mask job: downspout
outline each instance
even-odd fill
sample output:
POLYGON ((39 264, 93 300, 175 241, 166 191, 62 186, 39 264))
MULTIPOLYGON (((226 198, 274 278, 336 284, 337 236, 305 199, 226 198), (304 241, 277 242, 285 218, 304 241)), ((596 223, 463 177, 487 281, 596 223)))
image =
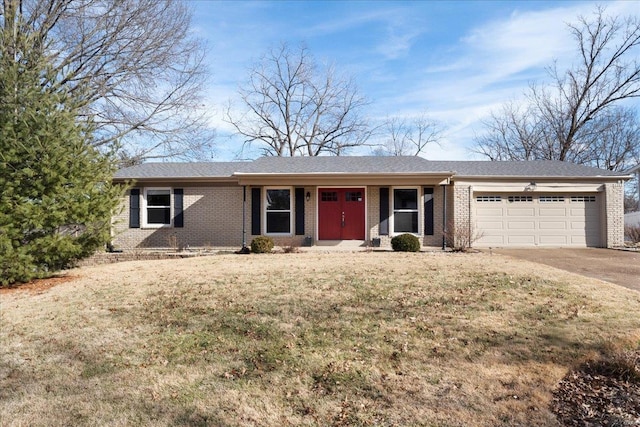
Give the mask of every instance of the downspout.
POLYGON ((442 250, 446 250, 446 244, 447 224, 447 203, 446 190, 447 186, 446 185, 442 185, 443 191, 443 231, 442 246, 442 250))

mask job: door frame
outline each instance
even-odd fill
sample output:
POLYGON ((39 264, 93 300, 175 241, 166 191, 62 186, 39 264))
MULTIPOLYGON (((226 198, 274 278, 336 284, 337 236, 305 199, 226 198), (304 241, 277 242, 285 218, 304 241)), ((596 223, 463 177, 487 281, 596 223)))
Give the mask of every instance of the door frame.
MULTIPOLYGON (((320 241, 319 236, 320 219, 319 214, 320 188, 327 189, 345 189, 347 188, 362 189, 364 194, 364 225, 365 229, 364 236, 364 241, 367 241, 370 233, 368 225, 368 211, 369 213, 368 204, 369 204, 368 189, 368 185, 317 185, 315 188, 315 231, 314 229, 315 236, 315 240, 320 241)), ((322 240, 325 241, 332 241, 330 240, 322 240)))

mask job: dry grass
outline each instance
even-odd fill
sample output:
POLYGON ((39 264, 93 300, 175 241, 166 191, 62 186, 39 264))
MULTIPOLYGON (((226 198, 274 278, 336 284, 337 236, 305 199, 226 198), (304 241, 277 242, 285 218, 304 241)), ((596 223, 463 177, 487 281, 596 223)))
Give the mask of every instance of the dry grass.
POLYGON ((636 346, 640 337, 640 294, 594 280, 491 254, 366 253, 226 255, 171 261, 131 262, 72 271, 75 279, 39 293, 17 292, 1 294, 0 421, 3 425, 239 425, 282 426, 291 425, 404 425, 477 426, 558 425, 548 406, 554 389, 567 370, 583 359, 620 343, 636 346))

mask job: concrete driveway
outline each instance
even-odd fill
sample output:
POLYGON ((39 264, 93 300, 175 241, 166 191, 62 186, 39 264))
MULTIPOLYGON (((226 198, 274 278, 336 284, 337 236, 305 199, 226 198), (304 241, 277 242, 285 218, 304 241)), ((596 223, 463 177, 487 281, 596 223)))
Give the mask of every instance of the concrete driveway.
POLYGON ((581 248, 577 249, 563 248, 546 249, 542 248, 534 248, 532 249, 492 249, 492 252, 543 264, 586 276, 602 280, 640 291, 640 252, 635 252, 595 248, 581 248))

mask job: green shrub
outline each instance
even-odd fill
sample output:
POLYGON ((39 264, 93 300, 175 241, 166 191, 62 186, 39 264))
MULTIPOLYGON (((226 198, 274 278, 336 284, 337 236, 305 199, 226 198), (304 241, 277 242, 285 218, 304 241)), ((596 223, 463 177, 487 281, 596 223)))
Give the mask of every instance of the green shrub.
POLYGON ((394 251, 413 252, 418 252, 420 249, 420 244, 419 239, 415 236, 411 234, 406 233, 393 237, 391 240, 391 245, 394 251))
POLYGON ((273 250, 274 246, 274 242, 272 238, 265 236, 260 236, 253 239, 251 243, 251 251, 254 253, 269 253, 273 250))

